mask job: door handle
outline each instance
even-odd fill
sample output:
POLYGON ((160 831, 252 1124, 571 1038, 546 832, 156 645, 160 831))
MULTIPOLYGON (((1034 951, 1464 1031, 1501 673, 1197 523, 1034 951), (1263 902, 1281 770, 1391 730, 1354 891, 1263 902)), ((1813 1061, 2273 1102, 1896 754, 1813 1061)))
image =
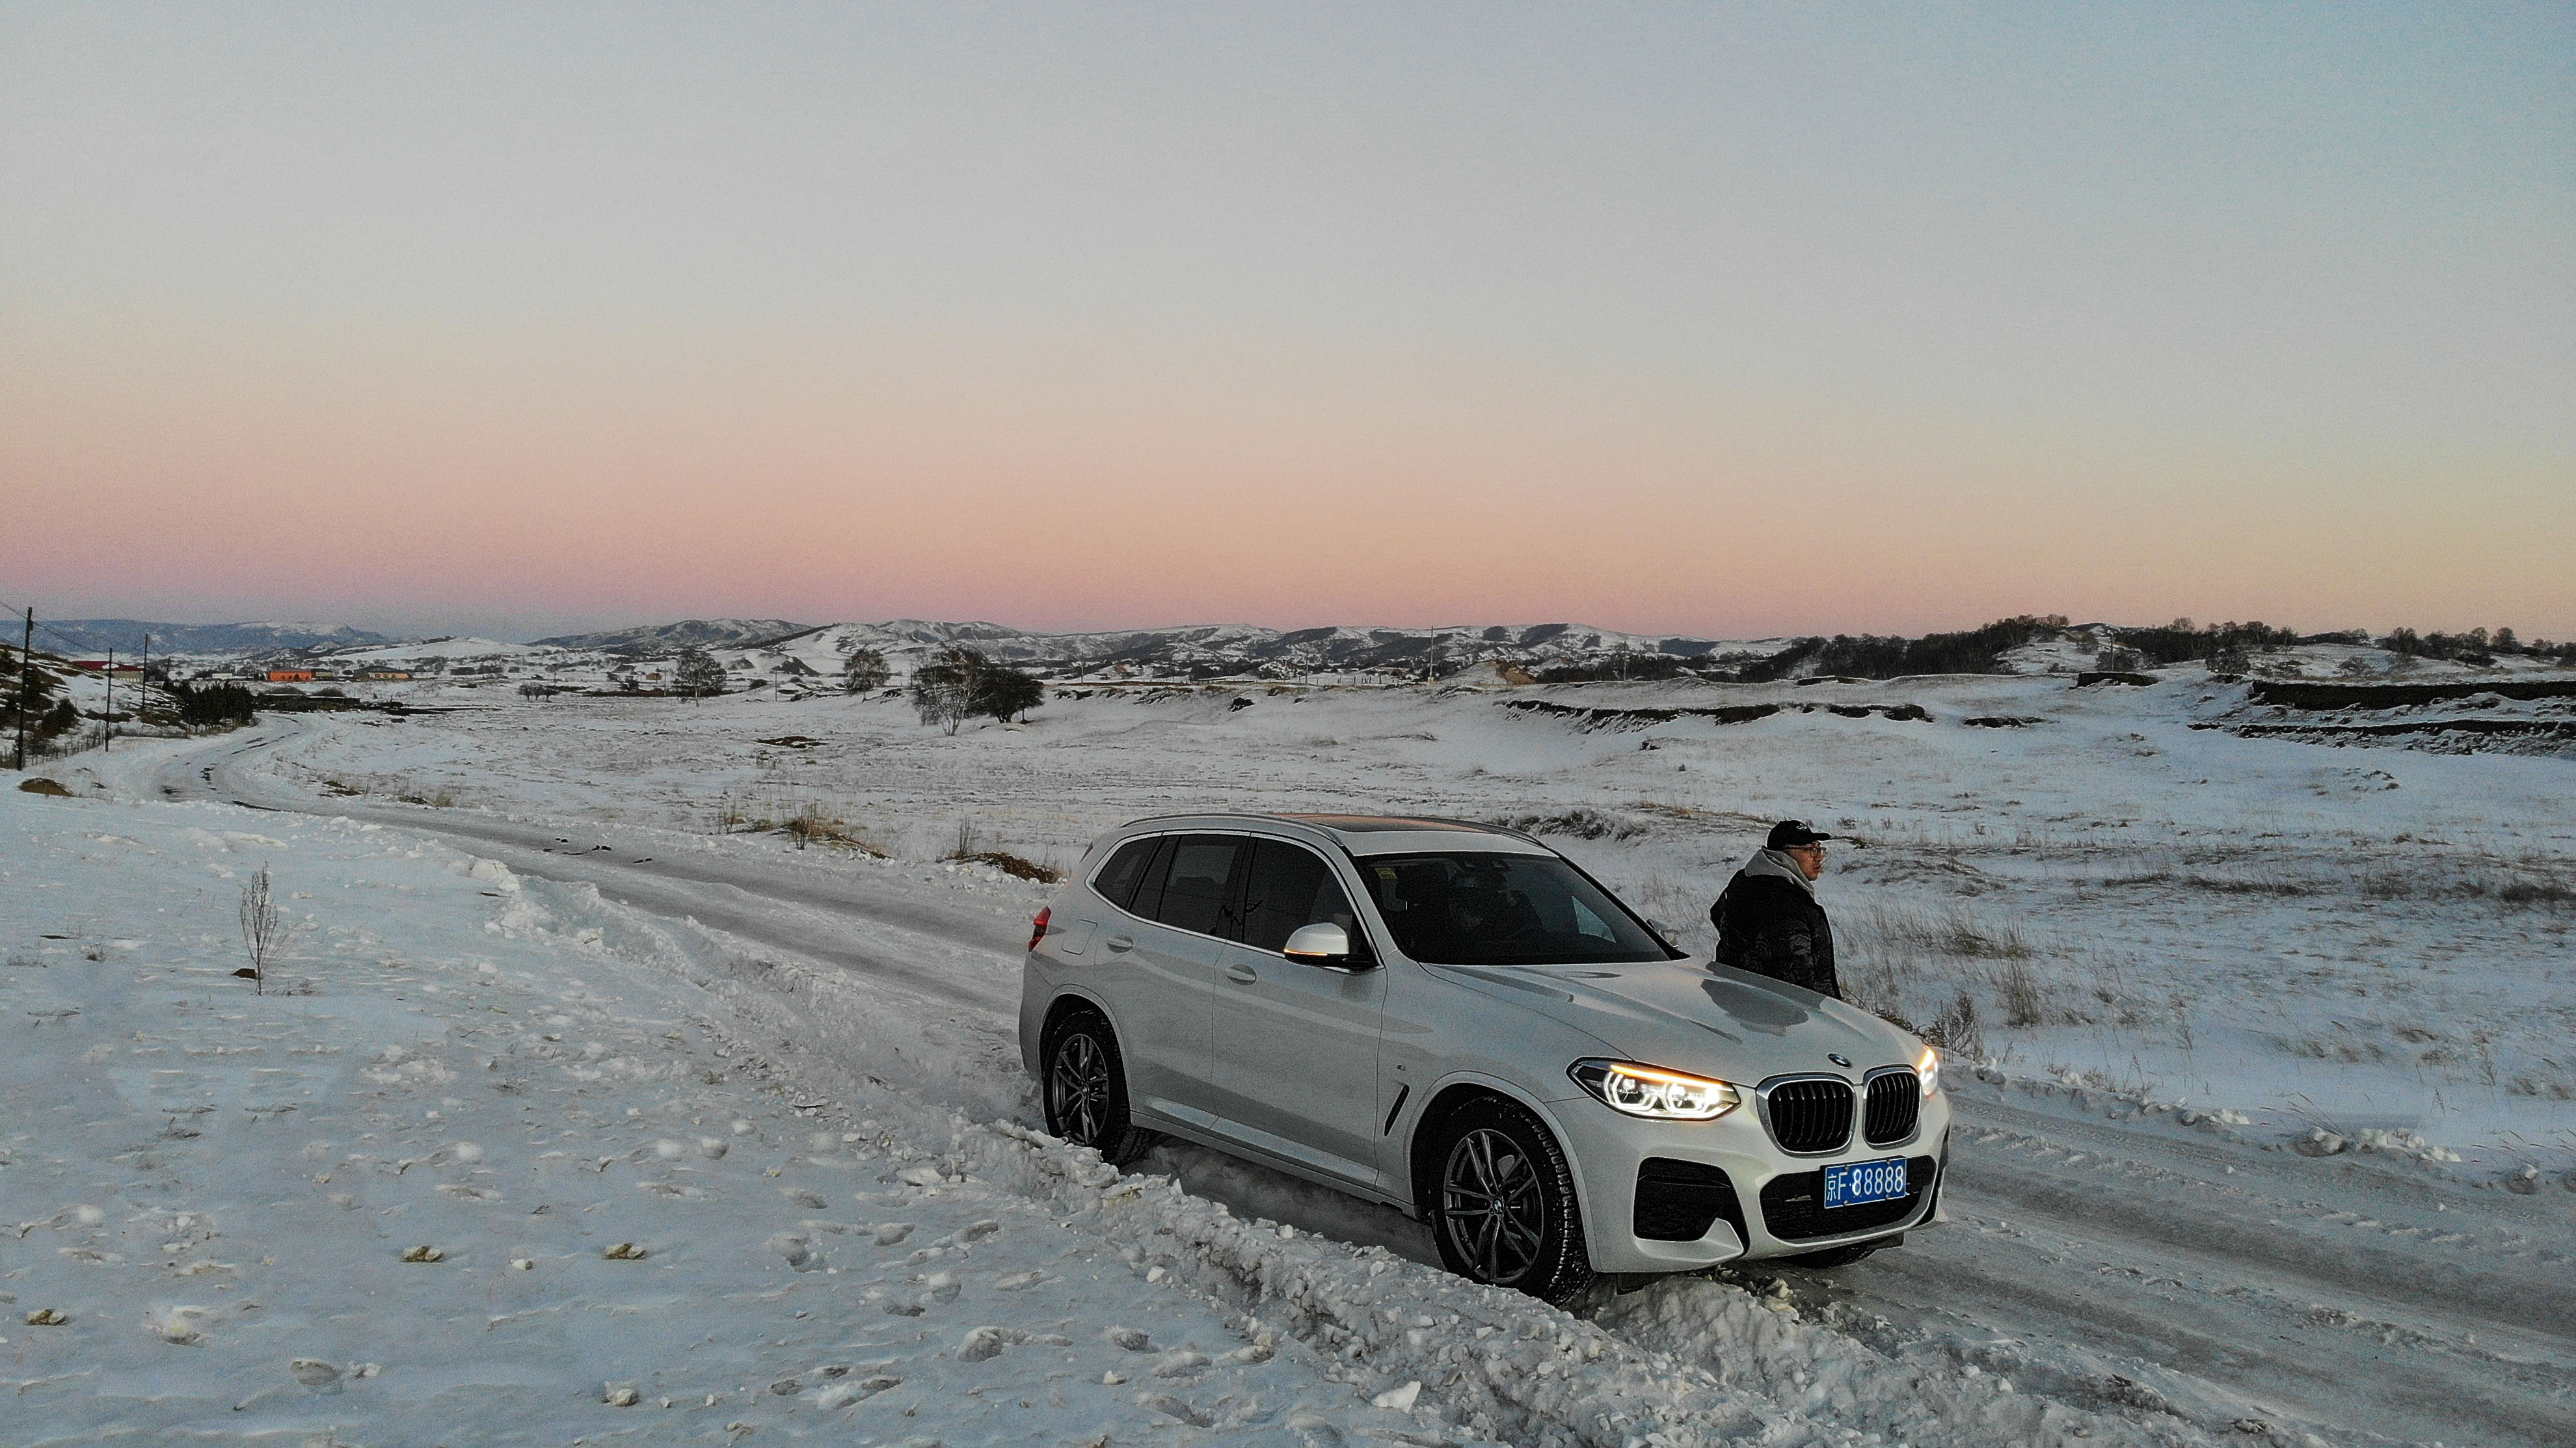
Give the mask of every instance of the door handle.
POLYGON ((1227 966, 1226 974, 1229 979, 1239 983, 1254 983, 1257 979, 1257 972, 1250 966, 1238 963, 1227 966))
POLYGON ((1113 953, 1123 953, 1132 949, 1135 943, 1132 937, 1122 934, 1110 938, 1104 942, 1104 948, 1113 953))

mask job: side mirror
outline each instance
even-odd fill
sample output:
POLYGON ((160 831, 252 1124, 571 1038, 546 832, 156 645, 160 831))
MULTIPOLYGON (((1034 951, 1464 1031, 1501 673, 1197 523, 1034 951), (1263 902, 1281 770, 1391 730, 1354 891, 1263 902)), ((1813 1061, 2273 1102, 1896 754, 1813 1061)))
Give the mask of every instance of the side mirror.
POLYGON ((1356 959, 1350 934, 1343 926, 1328 921, 1304 925, 1291 933, 1283 947, 1283 953, 1291 960, 1346 972, 1367 968, 1375 963, 1364 956, 1356 959))

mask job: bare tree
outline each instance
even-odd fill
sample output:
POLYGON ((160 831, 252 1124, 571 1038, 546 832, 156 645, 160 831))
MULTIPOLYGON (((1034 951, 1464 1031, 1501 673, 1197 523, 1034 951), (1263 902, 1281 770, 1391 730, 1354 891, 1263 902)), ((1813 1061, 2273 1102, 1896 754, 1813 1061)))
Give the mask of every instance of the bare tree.
POLYGON ((1003 723, 1038 706, 1044 699, 1043 685, 1035 677, 995 662, 973 648, 952 643, 931 662, 918 666, 912 671, 910 689, 914 706, 924 724, 937 724, 953 735, 967 718, 987 716, 1003 723))
POLYGON ((243 940, 251 963, 249 974, 254 981, 256 994, 264 994, 264 982, 267 966, 275 957, 285 937, 286 929, 272 896, 269 870, 264 865, 242 890, 239 918, 243 940))
POLYGON ((1006 723, 1015 716, 1022 716, 1043 703, 1044 687, 1035 677, 1003 665, 988 662, 977 672, 973 703, 973 711, 1006 723))
POLYGON ((882 652, 876 648, 854 648, 843 664, 842 679, 845 692, 853 695, 871 692, 884 687, 890 678, 890 669, 882 652))
POLYGON ((695 700, 707 694, 720 694, 724 691, 725 675, 723 668, 704 649, 688 648, 679 653, 673 675, 674 690, 695 700))
POLYGON ((909 686, 911 699, 923 725, 937 724, 953 735, 974 712, 977 676, 983 661, 980 653, 962 646, 951 645, 933 661, 914 667, 909 686))

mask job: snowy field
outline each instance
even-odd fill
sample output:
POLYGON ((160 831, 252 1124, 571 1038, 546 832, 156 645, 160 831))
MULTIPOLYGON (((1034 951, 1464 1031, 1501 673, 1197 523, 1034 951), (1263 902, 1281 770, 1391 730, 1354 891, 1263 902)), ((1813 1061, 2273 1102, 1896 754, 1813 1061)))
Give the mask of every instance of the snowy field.
POLYGON ((900 701, 556 701, 373 726, 340 723, 279 759, 316 786, 548 818, 691 832, 749 831, 740 848, 775 848, 758 826, 810 814, 905 861, 931 861, 969 843, 1065 867, 1100 830, 1142 814, 1197 808, 1415 812, 1523 822, 1705 949, 1707 906, 1772 818, 1805 817, 1848 837, 1821 892, 1837 923, 1847 991, 1918 1025, 1973 1009, 1966 1046, 2015 1074, 2069 1079, 2291 1130, 2566 1174, 2576 1162, 2576 763, 2561 759, 2326 748, 2189 727, 2211 711, 2197 683, 2076 691, 2060 676, 1753 687, 1595 686, 1570 690, 1110 690, 1052 702, 1026 726, 924 729, 900 701), (1586 719, 1527 708, 1533 703, 1588 710, 1788 706, 1752 721, 1586 719), (1931 719, 1887 718, 1913 704, 1931 719))
POLYGON ((1743 688, 1103 691, 1052 701, 1025 726, 927 730, 896 700, 508 701, 436 684, 409 695, 450 715, 303 717, 204 741, 140 741, 49 767, 73 800, 0 792, 0 984, 19 1047, 0 1062, 0 1354, 17 1384, 0 1442, 696 1442, 1797 1444, 2569 1442, 2576 1434, 2576 1051, 2576 806, 2565 759, 2325 747, 2196 728, 2227 702, 2196 682, 2099 692, 2040 677, 1743 688), (1770 818, 1796 813, 1850 836, 1825 881, 1854 995, 1917 1023, 1939 1021, 1986 1070, 1962 1080, 1952 1222, 1839 1274, 1746 1268, 1552 1309, 1441 1274, 1413 1224, 1194 1150, 1162 1148, 1126 1177, 1041 1136, 1009 1033, 1024 925, 1050 888, 943 856, 998 851, 1065 867, 1100 828, 1143 813, 1208 807, 1418 811, 1525 822, 1704 947, 1706 903, 1770 818), (264 996, 238 977, 240 884, 265 865, 296 928, 264 996), (1575 713, 1773 705, 1748 722, 1575 713))

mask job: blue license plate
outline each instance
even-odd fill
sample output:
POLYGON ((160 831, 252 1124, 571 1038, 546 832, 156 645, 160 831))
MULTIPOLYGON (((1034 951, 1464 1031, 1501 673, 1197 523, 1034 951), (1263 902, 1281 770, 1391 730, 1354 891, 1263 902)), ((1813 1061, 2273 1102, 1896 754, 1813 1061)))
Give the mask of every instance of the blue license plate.
POLYGON ((1866 1162, 1835 1165, 1824 1168, 1823 1185, 1823 1207, 1830 1208, 1900 1199, 1906 1195, 1908 1187, 1906 1159, 1898 1157, 1866 1162))

